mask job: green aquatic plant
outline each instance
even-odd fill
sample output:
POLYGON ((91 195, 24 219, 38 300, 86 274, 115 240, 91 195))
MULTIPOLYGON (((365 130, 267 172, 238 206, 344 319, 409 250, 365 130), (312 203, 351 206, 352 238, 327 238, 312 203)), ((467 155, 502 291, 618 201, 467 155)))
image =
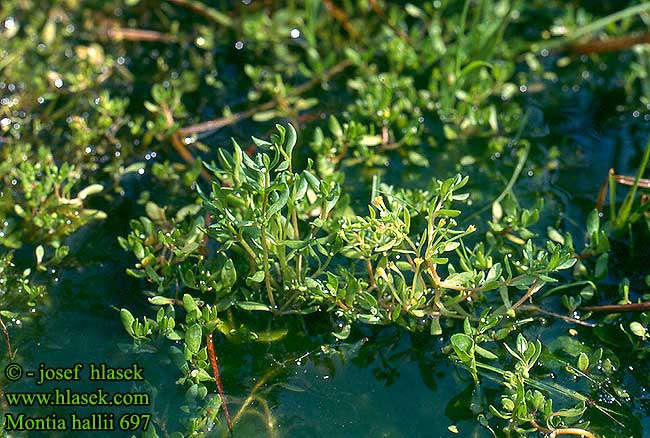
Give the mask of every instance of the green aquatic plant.
POLYGON ((2 245, 11 248, 17 248, 27 242, 45 242, 58 249, 62 244, 63 239, 90 221, 106 218, 105 212, 83 206, 86 198, 103 190, 100 184, 92 184, 84 188, 78 188, 82 176, 78 169, 65 163, 61 167, 57 166, 51 153, 47 148, 39 148, 36 154, 28 144, 18 151, 6 152, 6 158, 0 166, 3 183, 0 193, 2 200, 0 207, 0 220, 3 224, 2 233, 2 245), (76 185, 78 190, 75 195, 73 191, 76 185))
MULTIPOLYGON (((340 188, 336 182, 319 179, 309 168, 297 173, 292 170, 291 156, 296 140, 295 132, 289 124, 289 130, 280 127, 271 142, 255 140, 258 147, 270 149, 272 155, 260 151, 250 158, 235 142, 232 154, 221 150, 220 165, 207 165, 216 178, 209 196, 199 189, 208 216, 197 215, 187 228, 179 228, 167 223, 161 209, 149 203, 147 209, 151 218, 158 217, 158 227, 169 229, 155 233, 153 222, 145 217, 136 224, 128 240, 121 239, 122 246, 133 250, 140 261, 133 275, 147 276, 159 284, 158 291, 163 292, 170 283, 156 271, 157 252, 166 247, 168 256, 176 259, 174 265, 189 257, 196 258, 201 273, 189 265, 182 265, 177 277, 185 287, 217 294, 219 301, 228 298, 236 283, 242 287, 235 301, 242 308, 284 313, 297 305, 305 311, 326 303, 338 306, 343 310, 369 306, 364 318, 379 321, 399 320, 403 314, 418 318, 444 312, 471 297, 480 298, 483 293, 499 288, 506 298, 508 287, 521 288, 531 295, 553 279, 548 274, 573 266, 572 248, 549 242, 544 248, 534 245, 531 232, 524 233, 516 223, 528 226, 536 220, 537 210, 516 212, 517 206, 507 207, 517 218, 507 216, 508 227, 527 239, 518 238, 517 243, 524 244, 519 253, 505 252, 503 262, 497 262, 487 255, 503 244, 498 237, 504 229, 494 225, 486 248, 480 243, 472 250, 465 247, 463 237, 473 232, 476 227, 457 228, 456 218, 462 211, 453 208, 452 203, 467 199, 467 194, 458 192, 467 182, 467 178, 457 177, 443 181, 434 180, 427 191, 401 192, 388 186, 377 187, 366 216, 354 215, 340 200, 340 188), (205 263, 213 263, 202 255, 206 236, 215 240, 217 259, 224 268, 205 271, 205 263), (452 263, 446 253, 459 259, 459 267, 452 263), (364 270, 360 279, 355 273, 360 267, 364 270)), ((176 272, 167 270, 163 274, 174 276, 176 272)))
MULTIPOLYGON (((610 202, 609 213, 609 220, 613 229, 618 231, 638 221, 644 214, 647 208, 647 204, 639 203, 636 196, 641 179, 645 172, 650 158, 650 139, 645 148, 639 168, 636 175, 631 183, 631 188, 618 209, 616 203, 616 178, 613 171, 610 172, 607 183, 609 187, 610 202)), ((623 180, 629 184, 629 178, 623 180)))
MULTIPOLYGON (((515 202, 505 202, 505 218, 496 219, 485 240, 468 249, 463 241, 476 227, 459 228, 457 218, 462 212, 453 206, 469 197, 460 191, 469 181, 459 176, 443 181, 433 180, 428 190, 407 191, 376 183, 367 215, 354 215, 341 199, 338 183, 321 179, 309 167, 298 173, 292 167, 292 152, 297 140, 295 128, 278 126, 270 142, 254 139, 258 151, 249 157, 235 141, 232 153, 220 150, 219 163, 205 164, 215 177, 210 195, 197 186, 203 204, 181 209, 173 222, 166 219, 164 211, 151 203, 146 206, 149 217, 132 222, 132 233, 120 243, 133 252, 140 261, 130 273, 157 285, 157 293, 149 299, 152 304, 167 307, 159 310, 156 320, 146 318, 141 322, 122 309, 124 325, 138 343, 165 337, 171 340, 183 340, 186 351, 197 353, 204 334, 217 330, 230 337, 233 333, 218 315, 233 305, 245 311, 266 311, 276 316, 304 315, 323 310, 347 322, 333 333, 338 339, 348 338, 353 323, 401 325, 417 332, 427 328, 434 335, 453 329, 452 319, 466 317, 465 333, 450 336, 456 357, 479 379, 475 353, 493 360, 497 356, 477 344, 481 342, 505 339, 517 332, 516 325, 502 323, 504 315, 513 316, 525 310, 525 304, 548 283, 557 282, 551 275, 575 265, 572 246, 549 241, 539 247, 526 228, 536 221, 540 210, 522 210, 515 202), (188 313, 188 305, 208 319, 192 317, 192 327, 175 325, 174 306, 182 305, 188 313), (479 318, 472 315, 484 305, 496 306, 492 317, 484 310, 479 318), (518 233, 507 249, 505 233, 518 233), (468 320, 480 321, 478 333, 472 330, 468 320), (175 297, 184 292, 182 302, 175 297), (503 219, 508 227, 498 224, 503 219)), ((196 362, 187 353, 184 358, 207 380, 211 380, 206 357, 196 362)), ((527 371, 533 363, 524 363, 527 371)))
POLYGON ((11 339, 4 321, 11 321, 13 325, 19 326, 30 322, 33 318, 32 314, 35 309, 44 298, 46 290, 42 285, 34 284, 32 280, 32 271, 29 269, 19 272, 12 261, 13 257, 12 253, 0 255, 0 327, 6 348, 7 357, 12 361, 19 347, 12 347, 11 339))

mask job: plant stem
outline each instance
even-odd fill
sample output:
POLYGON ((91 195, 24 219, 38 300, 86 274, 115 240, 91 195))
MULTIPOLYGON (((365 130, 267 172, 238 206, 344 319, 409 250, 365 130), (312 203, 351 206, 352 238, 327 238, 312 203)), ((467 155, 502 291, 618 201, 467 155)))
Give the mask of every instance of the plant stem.
POLYGON ((391 23, 390 23, 389 19, 384 12, 378 5, 376 0, 369 0, 370 5, 373 10, 378 17, 383 21, 385 25, 391 29, 396 35, 407 43, 413 44, 408 34, 401 29, 391 23))
POLYGON ((263 254, 263 264, 265 285, 270 305, 274 312, 277 310, 271 286, 270 279, 269 259, 266 235, 266 224, 267 220, 266 215, 268 200, 266 189, 268 186, 268 180, 269 176, 268 171, 265 175, 265 184, 263 197, 262 212, 261 235, 260 241, 261 243, 263 254))
POLYGON ((569 35, 568 39, 574 40, 603 28, 616 21, 618 21, 650 10, 650 3, 645 2, 640 4, 633 6, 627 8, 599 19, 581 28, 569 35))
POLYGON ((541 284, 538 288, 539 278, 536 278, 529 288, 524 296, 523 296, 509 309, 514 310, 515 310, 519 307, 526 301, 531 298, 534 293, 538 291, 541 287, 541 284))
POLYGON ((549 438, 555 438, 561 435, 577 435, 584 438, 597 438, 592 433, 583 429, 577 428, 569 428, 549 429, 540 425, 532 418, 529 422, 539 431, 546 434, 549 434, 549 438))
POLYGON ((213 342, 213 337, 211 333, 206 336, 206 341, 208 354, 213 373, 216 383, 219 395, 221 399, 227 426, 231 434, 233 431, 231 419, 229 412, 226 398, 221 379, 213 342))
POLYGON ((611 305, 587 306, 579 308, 580 310, 594 312, 602 312, 615 313, 626 312, 645 311, 650 310, 650 302, 642 302, 640 303, 619 304, 611 305))
POLYGON ((0 318, 0 328, 4 334, 6 346, 8 354, 9 359, 13 361, 14 355, 12 351, 10 339, 9 334, 5 325, 1 317, 0 318))
POLYGON ((615 51, 625 50, 637 45, 650 43, 650 33, 646 33, 609 38, 605 40, 598 39, 594 39, 581 43, 573 45, 570 50, 574 53, 579 54, 586 54, 605 53, 615 51))
POLYGON ((567 44, 591 33, 598 31, 612 23, 650 10, 650 3, 647 2, 632 6, 604 17, 593 22, 576 30, 563 38, 557 38, 549 41, 545 41, 534 45, 530 48, 533 52, 544 48, 549 49, 567 44))
POLYGON ((524 305, 519 308, 523 311, 529 311, 536 312, 554 317, 562 320, 566 322, 580 325, 592 328, 596 326, 595 324, 569 317, 570 316, 560 314, 546 310, 535 305, 524 305))
POLYGON ((111 28, 105 31, 106 37, 114 41, 126 41, 149 42, 173 42, 178 39, 173 35, 150 30, 126 28, 111 28))
MULTIPOLYGON (((293 239, 298 240, 299 238, 299 229, 297 219, 297 214, 294 207, 291 212, 291 218, 293 230, 294 234, 293 239)), ((302 253, 298 253, 297 258, 296 271, 296 275, 299 282, 301 281, 302 275, 302 253)))
POLYGON ((275 367, 270 370, 263 376, 260 379, 253 387, 250 393, 244 401, 242 405, 238 411, 235 415, 233 419, 233 423, 237 424, 240 419, 245 411, 251 403, 255 400, 257 391, 272 377, 279 373, 282 368, 280 367, 275 367))
POLYGON ((238 234, 234 228, 230 223, 226 223, 226 225, 233 236, 235 236, 237 240, 245 251, 249 257, 249 267, 252 272, 256 269, 257 255, 250 246, 247 242, 244 237, 238 234))
MULTIPOLYGON (((497 203, 501 201, 512 189, 515 183, 520 175, 527 160, 528 156, 530 152, 530 144, 526 143, 523 149, 523 151, 518 161, 515 169, 508 183, 504 189, 501 193, 495 200, 493 203, 497 203)), ((519 130, 515 136, 515 142, 519 141, 523 132, 523 130, 527 123, 529 115, 528 110, 524 115, 522 122, 519 128, 519 130)))
POLYGON ((264 275, 265 287, 267 291, 267 295, 272 309, 276 310, 276 305, 273 294, 272 289, 270 282, 270 276, 269 261, 267 243, 265 234, 266 230, 265 226, 262 226, 261 233, 261 241, 263 253, 264 275))
POLYGON ((620 229, 627 224, 634 200, 641 176, 644 173, 650 158, 650 137, 649 139, 640 166, 631 189, 624 200, 615 223, 615 227, 620 229))
MULTIPOLYGON (((486 205, 479 210, 469 216, 468 220, 480 215, 496 203, 499 203, 507 194, 511 192, 513 187, 520 175, 527 160, 530 150, 530 144, 527 143, 524 147, 523 150, 511 177, 503 191, 498 196, 492 203, 486 205)), ((520 140, 529 117, 529 111, 526 111, 513 140, 516 145, 520 140)))
POLYGON ((377 286, 375 280, 372 265, 370 259, 366 259, 366 265, 369 276, 370 285, 370 289, 374 290, 377 286))
POLYGON ((614 173, 612 168, 610 170, 608 177, 609 192, 610 198, 610 220, 615 223, 616 220, 616 183, 614 173))
POLYGON ((206 6, 199 2, 194 0, 166 0, 167 2, 176 4, 191 10, 196 13, 205 17, 216 23, 226 27, 232 27, 232 23, 228 16, 210 7, 206 6))
POLYGON ((359 37, 359 33, 354 26, 350 24, 348 15, 344 10, 340 8, 331 0, 323 0, 323 4, 330 15, 337 21, 338 21, 345 30, 351 37, 355 39, 359 37))
POLYGON ((583 429, 577 428, 561 428, 553 430, 549 436, 549 438, 555 438, 561 435, 574 435, 579 436, 583 438, 596 438, 596 436, 590 432, 583 429))

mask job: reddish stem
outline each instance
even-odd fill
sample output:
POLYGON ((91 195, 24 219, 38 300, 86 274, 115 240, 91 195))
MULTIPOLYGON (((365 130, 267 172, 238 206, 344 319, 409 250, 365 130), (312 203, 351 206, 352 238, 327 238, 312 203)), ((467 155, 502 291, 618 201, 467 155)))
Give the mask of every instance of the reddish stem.
POLYGON ((330 15, 337 21, 338 21, 349 35, 354 38, 359 38, 359 32, 350 24, 348 15, 344 10, 340 8, 331 0, 323 0, 323 4, 330 15))
POLYGON ((0 318, 0 327, 4 335, 7 349, 8 353, 9 360, 13 360, 14 354, 13 356, 9 334, 5 325, 1 317, 0 318))
POLYGON ((617 313, 624 312, 645 311, 650 310, 650 302, 642 302, 640 303, 618 304, 608 305, 604 305, 590 306, 580 307, 580 310, 587 311, 596 312, 600 312, 617 313))
POLYGON ((628 35, 620 37, 615 37, 604 40, 595 39, 573 45, 571 49, 572 52, 578 54, 585 54, 606 53, 616 51, 625 50, 637 45, 650 43, 650 33, 642 33, 644 34, 628 35))
POLYGON ((222 401, 222 404, 228 430, 232 433, 233 431, 231 418, 229 412, 221 378, 215 353, 212 334, 208 334, 206 337, 207 349, 210 362, 212 368, 218 391, 222 401))

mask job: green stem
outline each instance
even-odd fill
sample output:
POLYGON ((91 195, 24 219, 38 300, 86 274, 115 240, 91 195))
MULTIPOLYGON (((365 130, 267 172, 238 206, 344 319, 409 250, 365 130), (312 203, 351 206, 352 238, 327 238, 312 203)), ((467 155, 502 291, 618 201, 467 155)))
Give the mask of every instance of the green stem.
MULTIPOLYGON (((299 229, 297 219, 297 214, 294 206, 291 212, 291 218, 293 230, 294 236, 293 234, 293 239, 298 240, 299 238, 299 229)), ((296 272, 297 277, 300 282, 302 273, 302 253, 298 253, 297 257, 296 272)))
MULTIPOLYGON (((263 259, 264 279, 268 297, 271 307, 275 312, 276 306, 271 286, 270 277, 268 247, 266 235, 266 224, 267 220, 266 215, 268 200, 265 186, 263 198, 261 232, 261 243, 263 254, 263 259)), ((265 176, 265 185, 268 186, 267 182, 268 180, 268 172, 265 176)))
POLYGON ((604 17, 578 29, 563 38, 559 38, 532 45, 532 51, 536 51, 544 48, 549 49, 564 45, 587 35, 602 29, 614 22, 645 12, 650 11, 650 2, 646 2, 632 6, 604 17))
POLYGON ((627 8, 599 19, 581 28, 570 34, 567 38, 569 40, 574 40, 594 32, 603 28, 614 22, 639 14, 643 12, 650 11, 650 3, 646 2, 633 6, 627 8))
MULTIPOLYGON (((523 149, 523 151, 519 159, 516 167, 508 183, 504 189, 499 196, 495 199, 494 203, 498 203, 509 193, 510 193, 515 183, 519 177, 527 160, 528 156, 530 152, 530 144, 527 142, 523 149)), ((526 112, 523 119, 518 131, 515 137, 515 142, 519 141, 523 132, 524 127, 526 126, 529 115, 530 113, 526 112)))
MULTIPOLYGON (((283 243, 279 245, 276 245, 277 251, 278 261, 280 265, 281 274, 283 282, 290 278, 289 273, 286 257, 286 247, 283 243)), ((277 241, 282 243, 286 237, 283 231, 283 227, 279 216, 276 216, 276 226, 280 231, 280 235, 277 241)))
POLYGON ((329 256, 328 256, 326 260, 311 276, 311 277, 316 278, 323 274, 325 270, 328 266, 333 257, 329 256))
MULTIPOLYGON (((507 194, 511 192, 513 187, 520 175, 527 160, 531 148, 529 142, 524 146, 523 150, 511 177, 503 191, 499 195, 492 203, 486 205, 482 208, 469 216, 468 220, 483 213, 493 205, 500 202, 507 194)), ((520 140, 529 117, 529 110, 524 115, 521 123, 516 134, 513 142, 518 143, 520 140)))
POLYGON ((238 233, 230 223, 226 223, 227 228, 231 233, 237 240, 245 251, 249 257, 249 266, 252 272, 256 269, 257 261, 257 256, 256 254, 247 242, 243 236, 238 233))
MULTIPOLYGON (((539 390, 550 392, 554 392, 567 397, 572 398, 578 401, 586 402, 590 399, 576 391, 566 388, 554 383, 543 382, 529 378, 524 378, 524 382, 534 387, 539 390)), ((505 377, 506 371, 500 369, 477 361, 476 365, 477 367, 497 374, 505 377)))
POLYGON ((616 228, 620 229, 627 223, 632 207, 640 179, 643 174, 644 173, 650 158, 650 138, 649 138, 643 157, 641 165, 636 175, 633 186, 624 201, 619 212, 619 215, 615 223, 616 228))
POLYGON ((616 185, 615 176, 612 170, 608 177, 609 182, 610 208, 610 219, 614 224, 616 221, 616 208, 615 210, 616 202, 616 185))

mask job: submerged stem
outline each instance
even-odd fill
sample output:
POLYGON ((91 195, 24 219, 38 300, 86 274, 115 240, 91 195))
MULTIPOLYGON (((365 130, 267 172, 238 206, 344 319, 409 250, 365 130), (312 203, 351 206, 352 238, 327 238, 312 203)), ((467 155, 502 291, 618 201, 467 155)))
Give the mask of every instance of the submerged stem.
MULTIPOLYGON (((262 215, 263 215, 261 227, 261 238, 260 238, 263 254, 263 264, 265 285, 270 305, 274 312, 276 311, 276 305, 271 286, 270 277, 268 246, 266 236, 266 214, 268 199, 266 192, 264 196, 262 208, 262 215)), ((265 185, 268 178, 268 173, 265 177, 265 185)))
POLYGON ((9 334, 5 325, 1 317, 0 318, 0 328, 4 334, 6 346, 8 354, 9 360, 13 360, 14 356, 11 345, 9 334))
POLYGON ((225 417, 228 429, 232 434, 233 430, 232 423, 228 408, 228 407, 217 361, 213 342, 213 338, 212 334, 207 334, 206 339, 207 349, 209 358, 219 395, 221 399, 225 417))
POLYGON ((281 368, 277 367, 274 367, 265 374, 253 387, 250 393, 244 401, 242 405, 238 411, 233 418, 233 424, 237 424, 250 404, 256 399, 256 394, 261 387, 266 384, 267 381, 276 374, 280 372, 281 368))

